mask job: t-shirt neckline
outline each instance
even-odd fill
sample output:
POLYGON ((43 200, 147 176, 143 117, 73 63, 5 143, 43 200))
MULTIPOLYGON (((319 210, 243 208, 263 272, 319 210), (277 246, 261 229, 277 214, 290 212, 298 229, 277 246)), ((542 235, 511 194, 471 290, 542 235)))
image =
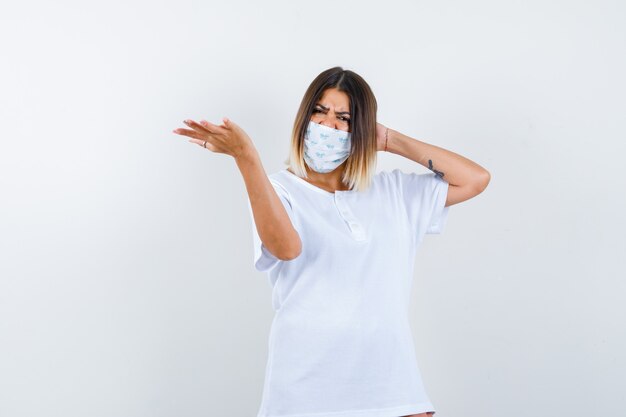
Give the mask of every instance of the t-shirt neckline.
POLYGON ((317 192, 331 196, 335 196, 337 192, 342 194, 346 193, 350 193, 354 190, 337 190, 334 192, 330 192, 314 185, 310 183, 302 178, 291 172, 286 168, 282 169, 286 174, 302 184, 307 187, 317 192))

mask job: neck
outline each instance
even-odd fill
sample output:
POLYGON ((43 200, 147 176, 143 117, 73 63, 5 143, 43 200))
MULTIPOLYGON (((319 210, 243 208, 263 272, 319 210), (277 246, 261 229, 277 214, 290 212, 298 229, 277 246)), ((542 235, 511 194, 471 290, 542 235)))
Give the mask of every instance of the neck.
POLYGON ((340 165, 339 167, 331 172, 327 173, 320 173, 310 169, 305 162, 305 169, 307 173, 307 180, 312 183, 322 185, 326 188, 337 190, 347 190, 347 187, 342 183, 341 179, 345 165, 345 164, 340 165))

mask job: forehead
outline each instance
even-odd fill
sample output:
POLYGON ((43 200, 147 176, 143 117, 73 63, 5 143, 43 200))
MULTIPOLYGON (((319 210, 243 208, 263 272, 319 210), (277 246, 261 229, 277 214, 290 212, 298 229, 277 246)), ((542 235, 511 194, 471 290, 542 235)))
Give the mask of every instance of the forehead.
POLYGON ((338 110, 349 110, 349 106, 350 102, 349 97, 346 93, 333 88, 324 91, 318 102, 319 103, 327 107, 335 108, 338 110))

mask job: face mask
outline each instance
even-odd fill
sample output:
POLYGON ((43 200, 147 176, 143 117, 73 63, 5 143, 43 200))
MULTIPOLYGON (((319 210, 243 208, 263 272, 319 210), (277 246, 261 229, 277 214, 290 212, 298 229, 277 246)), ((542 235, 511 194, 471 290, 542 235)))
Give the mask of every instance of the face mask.
POLYGON ((310 121, 304 136, 304 157, 305 161, 310 168, 316 172, 325 173, 333 171, 335 169, 347 159, 351 152, 351 136, 350 132, 339 130, 310 121))

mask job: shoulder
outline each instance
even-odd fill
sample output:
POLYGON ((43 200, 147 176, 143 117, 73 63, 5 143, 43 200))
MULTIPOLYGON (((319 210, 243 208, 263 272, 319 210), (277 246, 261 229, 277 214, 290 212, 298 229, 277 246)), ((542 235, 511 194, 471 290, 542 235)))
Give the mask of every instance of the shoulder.
POLYGON ((375 174, 372 178, 372 183, 379 184, 384 187, 390 187, 395 186, 402 181, 402 176, 407 174, 403 173, 400 169, 397 168, 389 170, 383 170, 375 174))
POLYGON ((285 173, 284 170, 279 170, 268 174, 268 178, 273 179, 279 179, 283 178, 285 173))
POLYGON ((279 194, 289 199, 291 198, 291 193, 294 191, 292 186, 290 188, 289 178, 287 177, 288 173, 283 169, 278 171, 273 172, 267 175, 270 182, 274 187, 279 194))
POLYGON ((433 172, 420 173, 412 172, 404 172, 401 168, 396 168, 388 171, 383 171, 378 174, 380 176, 379 180, 384 186, 399 190, 401 192, 415 192, 416 190, 423 191, 431 191, 446 186, 448 183, 433 172))
POLYGON ((418 174, 411 172, 408 173, 399 168, 392 168, 394 169, 380 171, 380 172, 375 175, 379 175, 381 178, 390 179, 398 179, 414 175, 418 175, 418 174))
POLYGON ((444 181, 438 176, 432 172, 421 173, 411 172, 405 172, 399 168, 395 168, 387 171, 382 171, 379 173, 382 177, 387 179, 392 180, 399 182, 410 182, 421 181, 423 182, 431 180, 435 180, 444 181))
POLYGON ((383 170, 379 172, 378 172, 374 175, 374 179, 382 180, 383 181, 396 180, 404 176, 411 175, 404 172, 401 169, 397 168, 393 168, 395 169, 383 170))

